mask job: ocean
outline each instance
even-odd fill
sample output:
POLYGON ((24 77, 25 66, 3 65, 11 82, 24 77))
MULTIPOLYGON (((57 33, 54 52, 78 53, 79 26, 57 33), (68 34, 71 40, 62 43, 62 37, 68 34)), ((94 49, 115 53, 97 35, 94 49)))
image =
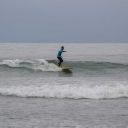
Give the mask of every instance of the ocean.
POLYGON ((0 128, 128 128, 128 43, 0 43, 0 128), (60 70, 57 66, 58 61, 56 57, 58 52, 62 45, 64 46, 66 51, 62 54, 64 62, 62 64, 63 66, 68 67, 72 67, 72 69, 68 71, 64 71, 60 70))

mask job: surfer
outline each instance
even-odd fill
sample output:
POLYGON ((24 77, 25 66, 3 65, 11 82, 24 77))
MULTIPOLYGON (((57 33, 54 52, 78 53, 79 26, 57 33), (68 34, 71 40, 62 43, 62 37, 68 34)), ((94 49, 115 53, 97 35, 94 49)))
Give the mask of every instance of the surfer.
POLYGON ((63 61, 62 56, 61 57, 62 52, 67 52, 62 50, 64 50, 64 46, 62 46, 60 50, 58 52, 57 57, 59 61, 58 66, 59 68, 60 66, 63 61))

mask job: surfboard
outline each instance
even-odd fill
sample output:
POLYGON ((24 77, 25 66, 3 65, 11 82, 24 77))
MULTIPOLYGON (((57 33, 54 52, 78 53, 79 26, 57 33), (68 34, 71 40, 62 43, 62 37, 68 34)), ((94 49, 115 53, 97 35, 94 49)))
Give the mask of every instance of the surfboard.
POLYGON ((58 67, 62 70, 68 70, 72 69, 72 67, 58 67))

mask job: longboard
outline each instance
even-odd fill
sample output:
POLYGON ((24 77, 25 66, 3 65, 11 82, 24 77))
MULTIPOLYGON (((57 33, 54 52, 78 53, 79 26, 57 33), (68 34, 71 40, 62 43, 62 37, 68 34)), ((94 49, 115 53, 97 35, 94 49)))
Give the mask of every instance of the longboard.
POLYGON ((72 67, 58 67, 62 70, 68 70, 72 69, 72 67))

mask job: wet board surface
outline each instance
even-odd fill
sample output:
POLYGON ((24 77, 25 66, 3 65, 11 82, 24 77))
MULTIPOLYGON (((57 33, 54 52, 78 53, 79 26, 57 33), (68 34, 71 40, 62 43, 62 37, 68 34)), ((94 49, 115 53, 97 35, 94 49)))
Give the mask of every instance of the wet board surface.
POLYGON ((58 67, 62 70, 68 70, 72 69, 72 67, 58 67))

